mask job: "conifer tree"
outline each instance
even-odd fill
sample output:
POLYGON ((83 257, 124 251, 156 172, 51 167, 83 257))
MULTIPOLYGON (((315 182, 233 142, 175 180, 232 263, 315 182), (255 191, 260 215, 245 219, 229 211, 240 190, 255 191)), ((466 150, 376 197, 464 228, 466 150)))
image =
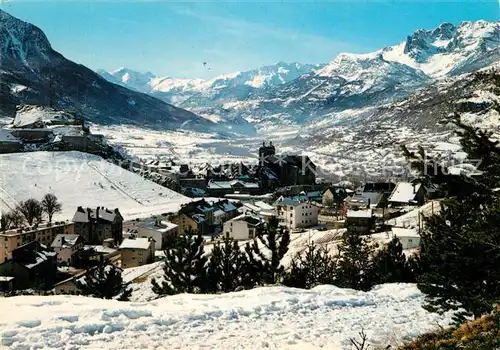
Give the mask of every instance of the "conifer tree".
POLYGON ((378 284, 402 282, 407 283, 414 282, 414 278, 413 273, 405 255, 403 252, 403 248, 401 243, 397 237, 394 237, 388 244, 376 253, 373 259, 373 273, 374 283, 378 284))
POLYGON ((338 258, 336 282, 337 286, 344 288, 348 288, 367 291, 373 286, 374 279, 372 267, 372 260, 374 249, 365 238, 353 231, 348 229, 344 234, 341 241, 338 246, 339 254, 338 258))
POLYGON ((446 165, 436 164, 436 160, 429 160, 422 148, 418 154, 403 149, 413 168, 420 173, 419 182, 437 184, 443 197, 440 212, 425 219, 425 227, 421 235, 421 251, 418 260, 419 275, 417 279, 419 289, 427 295, 425 309, 441 313, 462 308, 467 312, 458 314, 456 320, 461 321, 466 314, 478 317, 493 310, 494 304, 500 302, 500 231, 497 226, 500 221, 500 198, 497 189, 500 185, 500 150, 497 141, 492 141, 492 133, 463 124, 460 115, 456 114, 448 120, 457 127, 462 147, 471 159, 476 159, 478 173, 471 176, 448 174, 446 165))
POLYGON ((107 261, 101 259, 96 267, 88 270, 81 280, 76 280, 76 285, 82 294, 104 299, 111 299, 123 292, 123 293, 119 300, 128 300, 128 298, 131 294, 131 290, 128 290, 123 282, 122 277, 121 270, 111 264, 107 261))
POLYGON ((331 256, 326 248, 317 248, 317 246, 313 243, 308 245, 303 256, 299 254, 294 258, 292 260, 290 269, 286 274, 282 284, 291 287, 309 289, 322 284, 334 284, 336 271, 336 260, 331 256))
POLYGON ((214 245, 208 265, 208 281, 210 290, 216 292, 229 292, 233 291, 238 287, 243 286, 244 271, 246 264, 245 254, 241 251, 237 241, 235 241, 227 234, 222 242, 218 242, 214 245))
POLYGON ((160 284, 154 278, 152 281, 152 287, 154 292, 159 295, 171 295, 183 293, 188 293, 205 292, 209 290, 206 277, 206 267, 207 259, 204 255, 204 239, 198 232, 198 234, 191 230, 187 230, 184 234, 178 237, 173 244, 165 250, 164 279, 160 284))
POLYGON ((258 284, 274 284, 278 283, 284 271, 284 267, 281 265, 281 261, 287 252, 290 240, 290 235, 287 229, 279 226, 279 222, 277 218, 273 217, 269 221, 265 229, 258 233, 258 237, 253 242, 247 246, 246 252, 248 256, 248 272, 252 278, 254 278, 258 284), (260 242, 269 252, 261 251, 258 242, 260 242))

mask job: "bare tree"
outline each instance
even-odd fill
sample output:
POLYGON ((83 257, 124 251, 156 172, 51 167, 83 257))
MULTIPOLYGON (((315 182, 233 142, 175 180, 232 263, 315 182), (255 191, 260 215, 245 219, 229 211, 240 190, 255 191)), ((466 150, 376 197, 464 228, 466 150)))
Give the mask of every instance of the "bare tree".
POLYGON ((41 203, 43 212, 47 214, 49 223, 53 222, 52 221, 52 218, 54 214, 62 211, 62 206, 59 202, 57 198, 54 194, 48 193, 43 198, 41 203))
POLYGON ((30 226, 35 222, 40 222, 42 218, 42 214, 43 212, 41 203, 37 200, 32 198, 20 203, 17 208, 22 214, 30 226))
POLYGON ((10 227, 18 228, 19 227, 24 223, 25 219, 23 215, 18 208, 16 208, 7 213, 7 214, 10 220, 10 227))
POLYGON ((11 223, 10 216, 8 213, 3 212, 1 213, 0 214, 0 229, 3 233, 4 232, 9 228, 11 223))

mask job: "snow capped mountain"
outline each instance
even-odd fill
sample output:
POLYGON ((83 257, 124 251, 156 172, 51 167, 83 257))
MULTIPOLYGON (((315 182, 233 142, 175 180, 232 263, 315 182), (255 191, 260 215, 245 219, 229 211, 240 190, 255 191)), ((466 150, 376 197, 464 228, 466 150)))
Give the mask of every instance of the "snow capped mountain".
MULTIPOLYGON (((189 128, 207 131, 214 127, 214 123, 185 110, 173 106, 150 96, 109 83, 99 75, 85 67, 67 59, 52 49, 49 41, 40 28, 16 18, 0 10, 0 48, 2 56, 0 63, 0 117, 14 117, 17 105, 36 105, 49 106, 61 111, 73 113, 92 122, 101 123, 137 124, 173 129, 185 126, 189 128)), ((125 72, 121 77, 127 82, 139 84, 141 79, 125 72)))
MULTIPOLYGON (((296 63, 280 63, 245 72, 241 72, 220 76, 210 80, 163 78, 151 79, 149 84, 150 94, 165 101, 208 117, 240 124, 293 124, 301 124, 326 118, 345 109, 379 106, 404 97, 441 79, 477 70, 500 60, 500 22, 473 21, 458 24, 444 23, 432 30, 417 30, 400 44, 364 54, 341 53, 326 65, 303 65, 296 63)), ((125 83, 120 77, 121 84, 134 87, 133 83, 125 83)))
POLYGON ((418 30, 399 45, 386 48, 380 51, 386 60, 398 62, 420 70, 431 77, 441 77, 447 75, 454 75, 472 71, 500 60, 500 22, 476 21, 478 22, 462 22, 458 27, 450 23, 444 23, 435 29, 430 31, 418 30))
POLYGON ((161 78, 149 73, 140 73, 123 67, 114 72, 96 71, 110 82, 148 93, 168 103, 190 107, 206 107, 222 101, 239 100, 248 98, 255 90, 270 88, 287 83, 322 66, 320 65, 278 62, 277 64, 266 66, 253 70, 222 75, 209 80, 197 79, 180 79, 169 77, 161 78))

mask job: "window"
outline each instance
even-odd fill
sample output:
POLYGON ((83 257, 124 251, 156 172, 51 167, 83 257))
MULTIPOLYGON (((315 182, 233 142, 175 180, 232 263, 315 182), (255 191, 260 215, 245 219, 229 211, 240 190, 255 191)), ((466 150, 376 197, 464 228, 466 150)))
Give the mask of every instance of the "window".
POLYGON ((411 243, 412 243, 412 239, 408 239, 408 242, 411 243))
POLYGON ((133 255, 132 260, 135 260, 135 257, 133 255))

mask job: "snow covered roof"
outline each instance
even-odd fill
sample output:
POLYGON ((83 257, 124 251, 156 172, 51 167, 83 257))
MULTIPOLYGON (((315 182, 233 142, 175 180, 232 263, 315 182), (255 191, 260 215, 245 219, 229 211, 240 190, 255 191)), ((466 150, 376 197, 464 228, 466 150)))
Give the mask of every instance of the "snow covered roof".
POLYGON ((207 186, 207 188, 212 189, 230 189, 234 187, 235 185, 239 184, 243 186, 245 188, 259 188, 259 185, 256 183, 248 182, 237 180, 233 180, 229 181, 210 181, 207 186))
POLYGON ((389 198, 389 202, 402 203, 409 203, 413 201, 415 197, 421 186, 421 184, 413 184, 409 182, 399 182, 396 186, 389 198))
POLYGON ((266 203, 262 201, 259 201, 254 203, 255 205, 256 206, 262 209, 267 210, 271 210, 276 209, 273 206, 266 203))
POLYGON ((17 138, 13 136, 9 130, 4 129, 0 129, 0 142, 6 143, 7 142, 11 143, 16 143, 20 142, 17 138))
POLYGON ((416 229, 410 229, 404 228, 394 227, 391 229, 393 234, 397 237, 403 237, 420 238, 420 236, 417 231, 416 229))
POLYGON ((51 245, 52 248, 71 248, 77 243, 80 236, 76 234, 58 234, 55 238, 51 245))
POLYGON ((89 221, 89 217, 95 220, 101 220, 110 222, 114 221, 117 215, 119 215, 118 209, 112 210, 102 207, 97 207, 96 209, 86 208, 79 207, 75 213, 72 221, 75 222, 84 222, 84 223, 89 221))
POLYGON ((370 218, 373 216, 373 212, 372 209, 368 209, 366 210, 349 210, 347 213, 347 217, 350 218, 370 218))
POLYGON ((150 245, 152 242, 150 239, 146 238, 127 238, 129 239, 124 239, 121 245, 120 245, 119 249, 149 249, 150 245))
POLYGON ((0 276, 0 282, 9 281, 14 280, 14 277, 6 276, 0 276))
POLYGON ((117 250, 112 248, 100 245, 86 245, 82 248, 85 250, 95 250, 96 253, 109 254, 115 253, 117 250))
POLYGON ((178 227, 178 225, 171 222, 169 222, 164 220, 163 219, 160 223, 165 229, 170 230, 174 229, 178 227))
POLYGON ((301 204, 302 203, 298 200, 294 200, 289 198, 280 198, 276 203, 277 205, 286 206, 290 206, 295 207, 301 204))

